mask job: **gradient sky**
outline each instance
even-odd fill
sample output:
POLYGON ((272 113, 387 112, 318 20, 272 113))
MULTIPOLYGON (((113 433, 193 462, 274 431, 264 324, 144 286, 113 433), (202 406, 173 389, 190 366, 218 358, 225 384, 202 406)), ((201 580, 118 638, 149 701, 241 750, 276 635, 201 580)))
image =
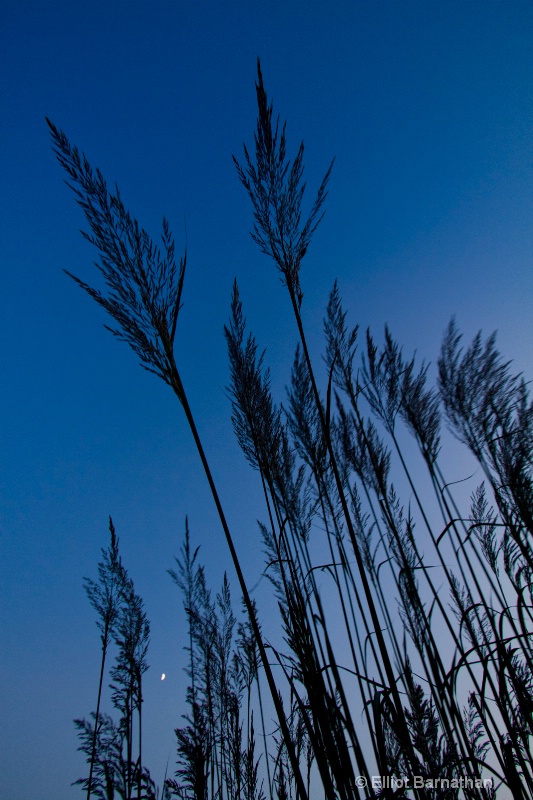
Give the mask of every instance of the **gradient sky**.
POLYGON ((444 328, 453 313, 466 336, 498 328, 501 351, 531 375, 532 239, 533 4, 525 0, 367 0, 356 2, 302 0, 51 1, 5 0, 0 15, 0 79, 2 83, 0 253, 3 279, 1 325, 2 480, 1 487, 1 715, 0 796, 10 800, 61 800, 82 795, 69 784, 85 772, 72 721, 94 709, 98 675, 98 632, 83 587, 83 576, 95 576, 101 547, 107 546, 107 517, 113 515, 125 561, 152 622, 151 668, 146 677, 146 760, 158 784, 175 754, 173 728, 180 724, 186 680, 182 672, 185 625, 179 594, 165 573, 181 543, 186 513, 214 589, 231 563, 181 411, 167 387, 137 366, 134 354, 103 330, 104 314, 62 272, 65 268, 91 282, 93 254, 78 232, 84 224, 52 153, 44 117, 49 116, 121 192, 130 210, 156 238, 163 214, 169 218, 181 251, 187 230, 189 265, 178 331, 177 358, 252 586, 261 574, 262 555, 255 520, 263 515, 257 485, 233 439, 226 388, 228 377, 223 333, 234 275, 238 278, 247 317, 271 364, 274 388, 280 399, 288 379, 296 336, 286 297, 273 265, 259 253, 248 235, 252 213, 231 161, 252 138, 255 121, 255 63, 261 56, 266 87, 287 126, 292 149, 305 139, 309 191, 317 186, 332 157, 336 158, 325 217, 303 266, 304 316, 317 355, 326 297, 336 276, 352 319, 380 334, 386 321, 406 349, 434 361, 444 328))

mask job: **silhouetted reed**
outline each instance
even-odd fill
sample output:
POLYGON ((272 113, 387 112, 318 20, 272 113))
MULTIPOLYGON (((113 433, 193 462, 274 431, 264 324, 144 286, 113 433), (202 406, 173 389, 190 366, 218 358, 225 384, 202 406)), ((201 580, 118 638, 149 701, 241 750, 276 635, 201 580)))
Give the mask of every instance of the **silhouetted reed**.
POLYGON ((133 582, 122 564, 114 525, 110 517, 109 524, 111 542, 108 549, 102 551, 103 558, 98 567, 98 581, 86 579, 85 588, 91 604, 98 614, 97 625, 101 632, 102 653, 96 711, 91 716, 93 721, 78 718, 75 723, 81 741, 80 750, 86 754, 90 769, 88 778, 75 781, 86 789, 88 798, 92 795, 106 799, 114 796, 116 791, 123 800, 138 799, 155 800, 155 788, 149 772, 143 764, 142 747, 143 732, 142 727, 142 678, 148 667, 146 658, 149 643, 150 627, 141 598, 135 591, 133 582), (112 704, 118 715, 118 723, 100 709, 107 654, 112 644, 116 657, 110 671, 112 704))

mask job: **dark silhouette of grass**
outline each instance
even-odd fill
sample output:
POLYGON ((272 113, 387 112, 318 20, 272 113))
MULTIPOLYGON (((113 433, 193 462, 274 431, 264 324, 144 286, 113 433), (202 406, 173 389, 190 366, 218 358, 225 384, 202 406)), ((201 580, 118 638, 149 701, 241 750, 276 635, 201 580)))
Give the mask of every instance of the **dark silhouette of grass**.
MULTIPOLYGON (((287 155, 285 128, 275 121, 258 64, 258 116, 253 155, 245 146, 243 163, 234 162, 252 204, 254 241, 275 265, 288 294, 298 339, 286 407, 273 399, 265 356, 247 327, 238 287, 234 285, 230 319, 225 331, 229 356, 233 427, 245 457, 259 475, 265 499, 265 520, 259 524, 266 555, 265 573, 271 581, 284 637, 283 651, 266 638, 251 598, 173 354, 187 255, 176 265, 172 236, 165 220, 160 250, 84 158, 50 122, 54 147, 90 226, 86 237, 98 248, 106 293, 74 278, 114 319, 113 333, 131 346, 144 367, 166 381, 180 401, 197 447, 227 541, 243 599, 245 618, 239 624, 233 614, 228 580, 213 599, 188 533, 171 576, 182 592, 188 623, 188 715, 177 731, 177 776, 164 782, 164 795, 199 800, 313 797, 315 782, 328 799, 376 798, 533 798, 533 768, 530 745, 533 728, 532 578, 533 490, 533 408, 526 383, 498 353, 494 335, 484 343, 480 334, 466 350, 453 320, 442 341, 437 387, 430 386, 428 366, 407 357, 386 327, 382 346, 368 331, 360 357, 358 328, 350 327, 337 283, 330 294, 324 322, 326 382, 321 390, 308 345, 303 316, 302 264, 324 212, 330 165, 306 216, 304 212, 303 143, 292 162, 287 155), (442 422, 477 458, 486 480, 473 491, 469 510, 460 510, 439 461, 446 439, 442 422), (261 685, 266 680, 278 728, 268 739, 261 685), (256 755, 254 709, 260 712, 265 754, 256 755), (412 434, 418 466, 399 431, 403 426, 412 434), (413 500, 406 506, 397 487, 400 475, 413 500), (397 776, 412 777, 409 788, 395 783, 397 776), (275 681, 271 662, 277 663, 282 680, 275 681), (428 475, 425 483, 419 479, 421 465, 428 475), (382 788, 371 783, 380 774, 382 788)), ((147 633, 128 671, 115 666, 115 705, 124 721, 117 731, 109 719, 100 715, 101 677, 94 725, 82 720, 77 725, 92 766, 86 794, 104 792, 98 755, 123 746, 132 765, 131 724, 135 713, 141 730, 141 677, 145 664, 147 633), (126 674, 136 677, 127 691, 126 674)), ((115 615, 108 575, 115 554, 112 545, 101 566, 100 584, 87 583, 102 633, 102 677, 109 638, 114 636, 125 664, 127 633, 144 614, 133 590, 121 590, 122 610, 115 615)), ((109 784, 129 798, 135 782, 130 766, 124 780, 109 784)), ((137 797, 156 789, 137 779, 137 797)))
POLYGON ((88 597, 98 616, 97 625, 101 632, 102 654, 96 711, 92 716, 93 722, 86 719, 76 719, 75 723, 81 741, 80 750, 86 754, 89 765, 89 778, 75 781, 86 789, 88 799, 92 795, 106 799, 114 796, 115 791, 123 798, 155 798, 155 788, 149 772, 143 764, 142 753, 142 678, 148 667, 147 661, 150 627, 140 596, 135 592, 134 585, 122 563, 114 525, 110 518, 109 525, 111 541, 108 549, 102 551, 102 560, 98 566, 98 580, 86 579, 85 586, 88 597), (100 713, 101 699, 107 654, 111 645, 115 650, 115 660, 110 671, 113 707, 118 714, 118 724, 109 715, 100 713), (134 757, 135 739, 138 743, 137 753, 134 757))

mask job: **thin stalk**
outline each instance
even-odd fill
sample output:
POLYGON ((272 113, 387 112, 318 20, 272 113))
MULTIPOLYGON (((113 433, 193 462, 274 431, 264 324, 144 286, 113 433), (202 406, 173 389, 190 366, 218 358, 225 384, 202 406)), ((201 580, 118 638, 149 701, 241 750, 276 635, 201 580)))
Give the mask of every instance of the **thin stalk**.
POLYGON ((138 783, 137 800, 141 800, 142 780, 142 703, 141 676, 139 673, 138 680, 138 725, 139 747, 139 756, 138 779, 138 783))
POLYGON ((96 711, 95 722, 93 737, 90 765, 90 769, 87 788, 87 800, 90 798, 92 786, 92 778, 96 753, 96 746, 99 723, 99 717, 104 674, 107 649, 108 645, 109 630, 109 626, 106 620, 104 632, 102 636, 103 645, 102 646, 102 653, 98 691, 96 711))
POLYGON ((267 742, 266 730, 264 716, 262 697, 259 675, 259 671, 257 671, 256 679, 257 683, 258 698, 260 711, 262 731, 265 756, 265 762, 267 773, 267 779, 271 800, 273 800, 272 792, 273 788, 270 772, 269 760, 269 756, 266 742, 267 742))
POLYGON ((307 793, 295 751, 290 738, 290 733, 286 721, 276 685, 268 659, 251 600, 230 531, 197 428, 175 364, 173 364, 175 372, 173 376, 177 381, 180 391, 178 395, 181 401, 211 492, 228 545, 244 601, 257 642, 261 659, 284 739, 286 740, 288 753, 294 773, 298 795, 303 800, 307 800, 307 793))

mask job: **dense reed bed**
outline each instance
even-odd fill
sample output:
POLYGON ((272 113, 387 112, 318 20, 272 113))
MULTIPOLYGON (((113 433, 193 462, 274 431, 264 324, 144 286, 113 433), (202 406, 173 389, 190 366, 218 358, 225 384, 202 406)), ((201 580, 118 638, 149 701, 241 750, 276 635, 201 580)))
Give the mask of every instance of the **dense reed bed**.
MULTIPOLYGON (((112 333, 130 345, 146 369, 161 377, 175 393, 194 438, 228 546, 243 606, 242 620, 235 618, 227 577, 213 598, 188 531, 171 576, 182 593, 188 624, 188 714, 178 730, 176 775, 165 780, 159 796, 208 800, 402 798, 523 799, 533 797, 533 767, 530 744, 533 727, 532 577, 533 489, 531 470, 533 410, 526 382, 498 352, 494 336, 465 345, 453 320, 444 335, 435 386, 428 366, 406 355, 387 327, 382 343, 351 325, 336 283, 328 299, 324 321, 325 369, 310 352, 303 319, 302 264, 324 210, 330 166, 306 217, 304 213, 303 143, 292 161, 287 156, 285 126, 276 121, 258 67, 255 146, 234 162, 253 209, 252 238, 281 275, 299 337, 284 405, 273 398, 264 353, 247 327, 237 283, 225 332, 229 356, 233 427, 245 457, 256 472, 264 493, 260 529, 284 644, 262 628, 261 612, 252 600, 175 358, 174 345, 186 269, 186 252, 177 264, 173 240, 166 220, 160 249, 125 208, 120 196, 51 123, 54 149, 88 221, 87 239, 97 247, 103 291, 74 278, 113 318, 112 333), (466 506, 443 470, 440 454, 450 433, 476 458, 484 476, 466 506), (405 429, 415 447, 406 446, 405 429)), ((155 798, 158 793, 142 761, 142 683, 149 630, 142 605, 121 565, 113 527, 110 546, 100 565, 98 582, 86 584, 89 597, 98 614, 102 645, 102 667, 94 719, 77 721, 90 777, 82 781, 88 797, 155 798), (108 645, 113 640, 119 655, 111 673, 118 724, 99 710, 108 645)))

